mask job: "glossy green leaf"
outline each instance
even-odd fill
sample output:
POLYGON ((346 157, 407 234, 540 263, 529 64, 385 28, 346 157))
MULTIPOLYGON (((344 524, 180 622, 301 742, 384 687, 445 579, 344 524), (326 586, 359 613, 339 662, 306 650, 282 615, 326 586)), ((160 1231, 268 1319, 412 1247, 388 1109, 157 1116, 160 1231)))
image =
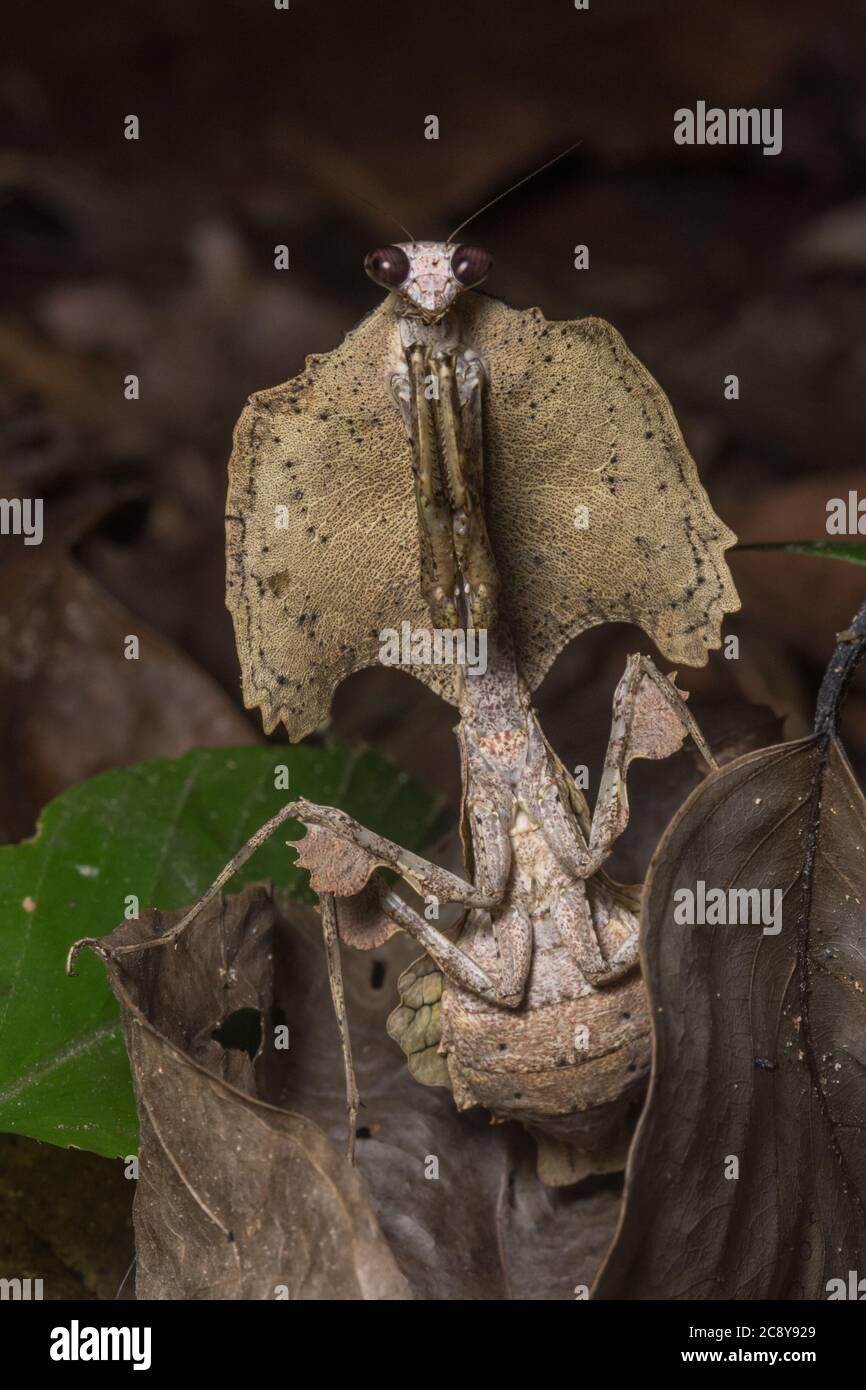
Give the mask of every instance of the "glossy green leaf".
MULTIPOLYGON (((137 908, 171 910, 193 903, 244 840, 293 796, 340 806, 362 822, 412 848, 420 848, 431 833, 437 808, 404 774, 373 754, 329 745, 322 747, 257 747, 194 751, 178 759, 159 759, 104 773, 65 792, 45 808, 35 838, 0 850, 0 1128, 57 1144, 85 1148, 110 1156, 135 1152, 137 1137, 135 1107, 118 1011, 100 962, 86 951, 79 956, 74 979, 64 975, 65 954, 76 938, 106 934, 137 908), (278 768, 288 769, 289 789, 276 786, 278 768)), ((268 877, 295 897, 314 901, 305 872, 293 868, 295 854, 285 843, 303 832, 289 821, 249 861, 228 888, 268 877)))

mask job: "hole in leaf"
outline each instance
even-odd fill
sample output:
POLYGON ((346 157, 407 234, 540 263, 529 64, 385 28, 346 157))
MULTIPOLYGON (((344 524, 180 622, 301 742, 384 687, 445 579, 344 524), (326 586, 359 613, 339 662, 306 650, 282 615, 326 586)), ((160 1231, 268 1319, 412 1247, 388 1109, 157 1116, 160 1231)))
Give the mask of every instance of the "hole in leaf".
POLYGON ((367 1126, 361 1126, 356 1129, 356 1137, 360 1139, 367 1139, 371 1137, 371 1129, 367 1126))
POLYGON ((243 1008, 229 1015, 211 1036, 227 1050, 232 1049, 246 1052, 253 1060, 260 1049, 262 1038, 261 1018, 258 1011, 252 1008, 243 1008))

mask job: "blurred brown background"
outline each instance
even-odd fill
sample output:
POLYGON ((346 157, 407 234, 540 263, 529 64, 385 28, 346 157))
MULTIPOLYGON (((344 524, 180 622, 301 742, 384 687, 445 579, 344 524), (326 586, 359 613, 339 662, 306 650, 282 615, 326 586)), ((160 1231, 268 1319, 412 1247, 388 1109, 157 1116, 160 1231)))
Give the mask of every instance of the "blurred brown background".
MULTIPOLYGON (((45 543, 0 540, 0 832, 7 841, 31 833, 40 806, 67 785, 108 767, 199 745, 261 739, 258 717, 241 711, 231 627, 223 605, 223 500, 232 426, 248 393, 294 375, 309 352, 328 350, 380 296, 361 270, 366 251, 400 234, 355 194, 374 201, 422 236, 439 236, 514 180, 578 139, 581 147, 477 221, 471 235, 495 255, 488 290, 517 306, 539 304, 550 318, 599 314, 613 322, 668 392, 717 510, 744 540, 824 536, 826 501, 866 482, 860 460, 866 413, 866 4, 760 0, 734 7, 703 0, 593 0, 587 12, 564 0, 522 4, 295 1, 283 12, 269 0, 92 0, 78 9, 51 1, 10 11, 0 67, 2 306, 0 314, 0 495, 46 499, 45 543), (766 158, 758 148, 675 146, 673 111, 697 102, 783 108, 783 153, 766 158), (143 659, 123 661, 122 637, 139 633, 143 659), (291 271, 273 270, 274 244, 289 244, 291 271), (590 246, 590 271, 573 270, 574 244, 590 246), (140 376, 141 400, 123 400, 126 374, 140 376), (724 400, 723 378, 739 375, 740 400, 724 400), (439 116, 440 140, 424 140, 424 116, 439 116), (127 114, 140 117, 141 139, 123 139, 127 114)), ((729 709, 736 700, 771 706, 791 736, 806 731, 823 664, 866 590, 866 570, 834 562, 772 554, 732 557, 744 609, 727 628, 740 636, 741 657, 682 675, 698 701, 729 709)), ((449 798, 458 789, 450 710, 407 676, 376 670, 347 681, 335 703, 335 732, 368 741, 449 798)), ((622 627, 591 632, 560 659, 539 695, 543 719, 566 761, 598 761, 612 690, 636 634, 622 627)), ((866 764, 866 684, 850 698, 846 730, 856 763, 866 764)))

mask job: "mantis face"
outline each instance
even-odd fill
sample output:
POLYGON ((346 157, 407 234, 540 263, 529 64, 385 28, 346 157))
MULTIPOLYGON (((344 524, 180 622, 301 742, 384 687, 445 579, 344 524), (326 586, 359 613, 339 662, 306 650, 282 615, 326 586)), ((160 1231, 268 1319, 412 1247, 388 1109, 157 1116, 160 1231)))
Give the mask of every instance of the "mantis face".
POLYGON ((492 263, 492 257, 481 248, 436 241, 413 242, 385 246, 370 253, 365 260, 365 270, 372 280, 383 288, 397 292, 411 311, 428 323, 435 323, 446 314, 463 291, 477 286, 488 276, 492 263))

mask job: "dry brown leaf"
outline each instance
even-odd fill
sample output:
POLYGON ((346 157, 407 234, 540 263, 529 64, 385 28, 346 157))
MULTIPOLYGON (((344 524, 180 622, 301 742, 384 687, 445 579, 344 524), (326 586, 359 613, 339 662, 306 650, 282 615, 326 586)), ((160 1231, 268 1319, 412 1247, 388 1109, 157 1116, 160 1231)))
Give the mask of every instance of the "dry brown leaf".
MULTIPOLYGON (((615 1229, 622 1180, 612 1177, 553 1192, 538 1184, 533 1143, 517 1124, 492 1125, 481 1111, 458 1116, 449 1092, 416 1085, 401 1050, 386 1036, 385 1021, 396 1002, 396 979, 418 948, 399 936, 371 956, 345 951, 342 970, 362 1100, 357 1149, 360 1178, 344 1163, 345 1103, 341 1057, 316 914, 298 904, 276 906, 267 890, 255 886, 204 911, 175 946, 119 956, 109 970, 125 1012, 142 1122, 141 1178, 135 1206, 139 1297, 272 1297, 279 1282, 298 1298, 360 1297, 362 1288, 395 1289, 393 1258, 414 1297, 438 1299, 572 1299, 575 1284, 590 1284, 615 1229), (219 1027, 241 1010, 255 1011, 253 1059, 219 1027), (289 1026, 289 1050, 273 1047, 274 1019, 289 1026)), ((146 914, 139 923, 127 923, 103 944, 115 946, 147 937, 176 921, 180 914, 146 914)))
POLYGON ((866 956, 866 804, 837 734, 839 703, 866 644, 866 604, 830 663, 819 700, 815 731, 809 738, 745 754, 709 776, 686 801, 661 842, 650 867, 644 899, 643 965, 653 1008, 655 1036, 653 1078, 630 1155, 622 1224, 595 1294, 604 1299, 826 1299, 866 1258, 866 1086, 864 1080, 866 956), (708 897, 721 888, 727 902, 721 923, 683 922, 677 911, 683 889, 697 895, 701 882, 708 897), (731 906, 730 892, 765 895, 760 923, 731 906))
POLYGON ((412 1297, 380 1230, 362 1180, 310 1118, 269 1105, 259 1096, 256 1064, 242 1047, 225 1047, 215 1036, 227 1017, 245 1008, 258 1011, 261 1031, 274 1028, 274 963, 277 910, 269 890, 254 886, 205 910, 174 946, 112 956, 116 948, 156 936, 177 917, 153 912, 123 926, 102 942, 112 986, 122 1007, 141 1125, 140 1174, 135 1203, 138 1298, 397 1299, 412 1297))

